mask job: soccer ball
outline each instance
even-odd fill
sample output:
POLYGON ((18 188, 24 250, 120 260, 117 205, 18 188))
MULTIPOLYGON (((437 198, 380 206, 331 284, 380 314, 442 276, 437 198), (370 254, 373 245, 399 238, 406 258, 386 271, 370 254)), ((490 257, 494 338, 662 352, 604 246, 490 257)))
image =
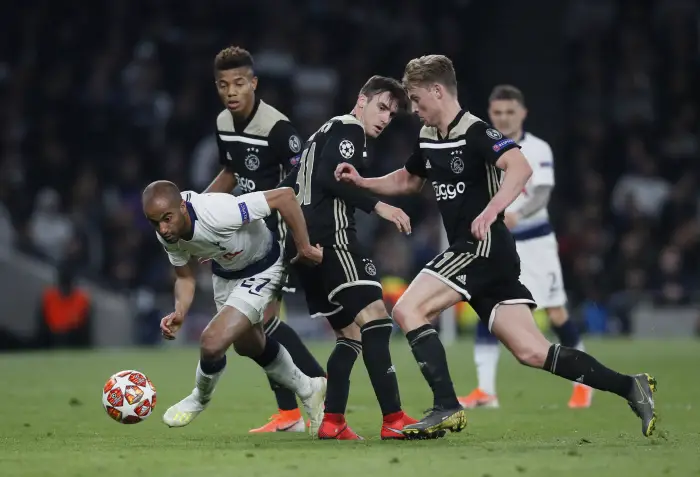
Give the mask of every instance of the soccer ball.
POLYGON ((110 377, 103 389, 102 403, 108 415, 116 421, 125 424, 135 424, 147 418, 151 413, 156 404, 156 390, 153 384, 143 373, 133 370, 126 370, 117 373, 110 377))

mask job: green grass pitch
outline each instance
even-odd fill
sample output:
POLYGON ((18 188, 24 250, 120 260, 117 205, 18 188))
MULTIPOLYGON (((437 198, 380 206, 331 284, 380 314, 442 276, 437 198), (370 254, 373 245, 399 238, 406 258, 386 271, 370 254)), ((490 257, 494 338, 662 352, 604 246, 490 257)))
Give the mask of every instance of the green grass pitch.
MULTIPOLYGON (((571 411, 566 406, 572 385, 546 373, 521 367, 504 351, 498 381, 501 409, 469 411, 469 425, 464 432, 431 442, 383 442, 378 439, 381 417, 363 365, 359 360, 353 376, 348 417, 352 428, 367 439, 363 442, 312 441, 306 434, 248 435, 248 429, 262 424, 276 407, 263 373, 250 361, 230 354, 228 367, 209 409, 187 428, 169 429, 160 420, 164 410, 191 391, 198 350, 189 348, 0 355, 0 373, 4 387, 0 407, 0 476, 103 476, 120 475, 157 477, 242 476, 414 476, 605 476, 650 475, 700 476, 700 341, 588 341, 588 349, 604 363, 625 373, 649 372, 658 378, 657 408, 660 418, 654 438, 643 438, 640 422, 621 399, 606 393, 595 393, 592 409, 571 411), (136 369, 146 373, 158 389, 158 402, 154 413, 146 422, 130 426, 114 423, 101 408, 101 387, 112 373, 125 369, 136 369)), ((391 342, 405 410, 416 417, 431 404, 430 394, 403 338, 391 342)), ((448 349, 452 376, 459 394, 467 394, 475 384, 471 343, 462 341, 448 349)), ((312 346, 319 360, 324 363, 330 350, 330 342, 312 346)))

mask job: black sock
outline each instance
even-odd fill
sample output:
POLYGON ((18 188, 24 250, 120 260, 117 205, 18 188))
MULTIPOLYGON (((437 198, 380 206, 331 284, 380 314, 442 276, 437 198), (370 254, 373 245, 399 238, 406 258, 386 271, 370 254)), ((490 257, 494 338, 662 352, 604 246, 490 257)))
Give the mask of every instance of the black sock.
POLYGON ((335 347, 328 360, 327 367, 328 375, 327 388, 325 402, 325 413, 345 414, 348 400, 350 385, 350 375, 357 358, 362 351, 362 343, 358 341, 342 337, 337 339, 335 347))
POLYGON ((415 358, 426 380, 432 389, 434 397, 434 406, 446 409, 455 409, 460 407, 449 372, 445 351, 437 332, 431 325, 427 324, 419 328, 409 332, 406 335, 415 358))
POLYGON ((200 359, 200 368, 203 373, 207 375, 212 375, 217 373, 225 368, 226 364, 226 354, 223 357, 217 360, 209 360, 202 357, 200 359))
POLYGON ((560 326, 552 325, 552 329, 557 336, 560 344, 566 347, 575 348, 580 342, 580 337, 579 332, 574 323, 569 319, 560 326))
POLYGON ((389 342, 394 323, 389 317, 367 323, 361 327, 363 355, 363 359, 383 415, 392 414, 401 410, 400 397, 395 369, 392 363, 389 346, 389 342))
POLYGON ((270 364, 275 360, 279 353, 280 349, 280 344, 275 340, 266 336, 265 346, 261 354, 255 357, 251 358, 260 366, 264 368, 270 364))
MULTIPOLYGON (((311 377, 317 377, 326 376, 323 369, 303 343, 297 334, 290 326, 283 322, 276 316, 264 325, 264 331, 267 336, 273 338, 287 349, 298 368, 305 374, 311 377)), ((298 408, 296 396, 293 392, 277 383, 268 377, 269 384, 275 395, 279 410, 293 410, 298 408)))
POLYGON ((286 411, 296 410, 298 407, 296 396, 293 392, 273 380, 268 375, 268 382, 275 396, 277 404, 279 410, 286 411))
POLYGON ((628 400, 633 384, 633 378, 616 372, 606 367, 591 356, 584 352, 557 344, 553 344, 549 349, 543 369, 563 378, 581 383, 599 390, 611 392, 628 400))

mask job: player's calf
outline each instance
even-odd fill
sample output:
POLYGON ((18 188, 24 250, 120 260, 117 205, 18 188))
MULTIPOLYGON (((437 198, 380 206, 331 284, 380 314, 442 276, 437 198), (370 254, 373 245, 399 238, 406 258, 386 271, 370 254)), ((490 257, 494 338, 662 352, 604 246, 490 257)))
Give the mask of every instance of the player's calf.
MULTIPOLYGON (((277 341, 289 352, 293 361, 303 373, 311 377, 325 377, 325 372, 294 330, 278 317, 280 311, 281 299, 271 301, 264 312, 263 321, 263 330, 266 336, 277 341)), ((291 391, 268 377, 270 387, 274 394, 277 404, 278 412, 273 415, 265 425, 249 430, 255 433, 294 430, 305 430, 304 421, 298 408, 296 395, 291 391)))
POLYGON ((360 327, 363 350, 363 359, 383 415, 385 416, 402 411, 395 368, 392 362, 389 345, 391 335, 393 328, 393 322, 389 316, 382 300, 375 300, 357 314, 355 321, 360 327))
MULTIPOLYGON (((193 420, 206 408, 210 401, 226 365, 226 351, 238 338, 247 334, 252 328, 251 322, 246 315, 234 307, 226 305, 221 308, 219 312, 206 327, 200 338, 200 361, 197 367, 195 381, 195 387, 191 394, 167 410, 163 417, 164 423, 171 427, 180 427, 188 425, 193 420)), ((255 347, 255 343, 250 343, 251 347, 255 347)))
MULTIPOLYGON (((575 348, 581 351, 585 351, 580 335, 579 331, 573 321, 569 319, 569 315, 566 307, 562 306, 546 308, 546 312, 550 322, 552 330, 555 334, 560 344, 566 347, 575 348)), ((590 407, 593 393, 593 389, 580 383, 574 382, 572 394, 567 406, 574 409, 579 408, 586 408, 590 407)))
POLYGON ((586 353, 576 349, 549 343, 534 323, 531 312, 525 304, 498 304, 494 310, 491 330, 515 356, 521 363, 533 367, 537 367, 563 378, 585 384, 593 388, 614 393, 628 401, 633 410, 642 420, 644 436, 649 436, 653 432, 656 420, 654 409, 653 394, 657 382, 646 374, 635 377, 622 374, 608 368, 586 353))
POLYGON ((462 410, 457 399, 449 372, 445 351, 437 332, 428 322, 441 310, 445 309, 461 300, 461 296, 456 292, 437 279, 427 274, 419 274, 399 300, 393 310, 393 317, 405 332, 415 358, 426 380, 433 391, 435 408, 446 410, 462 410))
POLYGON ((326 397, 325 406, 325 413, 330 414, 344 416, 346 410, 349 394, 351 373, 357 359, 362 352, 362 345, 359 327, 354 323, 342 330, 336 330, 337 337, 335 346, 328 359, 327 366, 329 380, 326 397))
MULTIPOLYGON (((211 321, 202 333, 200 340, 200 360, 197 377, 197 384, 194 394, 204 406, 208 403, 214 391, 216 384, 226 365, 226 359, 225 354, 228 348, 237 341, 239 337, 247 335, 252 330, 252 325, 248 317, 236 308, 229 306, 224 306, 211 321)), ((262 341, 246 340, 251 355, 262 351, 262 341)))

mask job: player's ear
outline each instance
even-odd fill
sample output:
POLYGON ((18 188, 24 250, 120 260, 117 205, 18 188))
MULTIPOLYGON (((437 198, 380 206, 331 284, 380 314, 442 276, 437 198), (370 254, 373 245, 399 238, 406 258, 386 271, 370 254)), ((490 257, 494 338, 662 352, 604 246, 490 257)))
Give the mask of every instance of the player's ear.
POLYGON ((528 115, 528 111, 527 108, 523 107, 522 119, 524 120, 526 119, 528 115))
POLYGON ((362 108, 366 107, 368 100, 367 96, 363 94, 359 94, 358 96, 357 105, 362 108))
POLYGON ((444 88, 442 85, 435 83, 431 88, 431 92, 433 92, 438 99, 442 99, 444 92, 444 88))
POLYGON ((251 80, 251 86, 254 92, 257 88, 258 82, 258 78, 257 76, 253 76, 251 80))

